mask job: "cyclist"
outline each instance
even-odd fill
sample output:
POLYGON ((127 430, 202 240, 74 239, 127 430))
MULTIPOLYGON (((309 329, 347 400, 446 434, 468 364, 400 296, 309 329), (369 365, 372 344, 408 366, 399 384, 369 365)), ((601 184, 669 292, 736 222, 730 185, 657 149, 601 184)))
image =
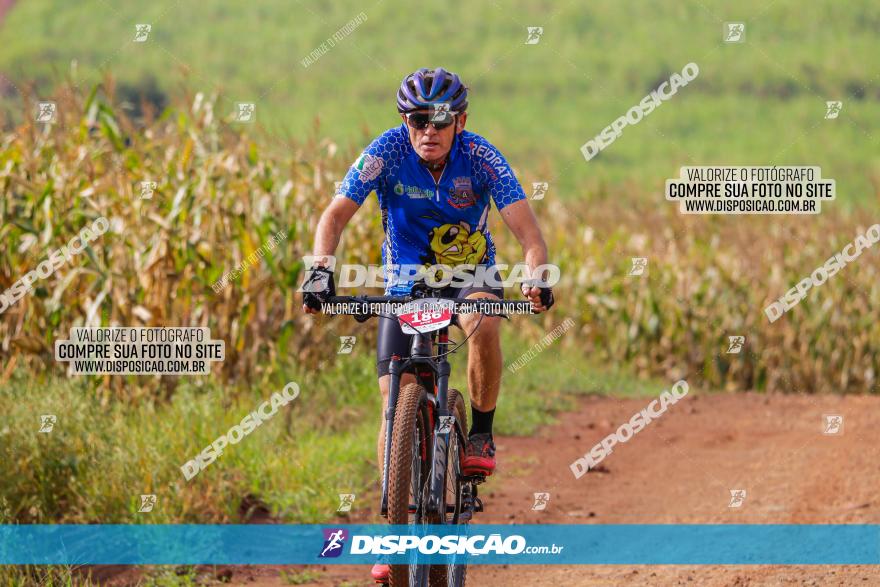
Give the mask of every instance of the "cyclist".
MULTIPOLYGON (((467 119, 467 89, 457 74, 441 69, 422 68, 405 77, 397 93, 397 108, 403 123, 383 133, 365 149, 348 171, 340 187, 318 222, 314 245, 315 264, 305 275, 303 309, 309 313, 318 313, 321 302, 336 293, 329 258, 333 256, 345 226, 371 192, 377 192, 385 237, 382 247, 387 295, 407 295, 414 283, 411 275, 387 270, 391 266, 433 264, 494 266, 495 248, 487 226, 487 215, 492 201, 520 244, 531 277, 520 289, 531 300, 533 311, 542 313, 555 303, 551 287, 538 287, 547 278, 537 270, 548 261, 543 236, 522 189, 506 160, 485 138, 464 129, 467 119)), ((492 428, 502 369, 498 318, 470 314, 456 317, 468 338, 468 381, 472 421, 462 466, 464 475, 492 475, 496 464, 492 428)), ((390 381, 389 366, 392 355, 409 356, 410 336, 403 333, 397 320, 378 320, 377 368, 384 413, 387 408, 390 381)), ((496 270, 492 269, 495 280, 443 291, 442 296, 503 299, 496 270)), ((385 435, 383 414, 378 441, 379 466, 381 471, 385 435)), ((387 576, 387 565, 376 565, 374 577, 387 576)), ((411 375, 403 376, 401 386, 415 381, 411 375)))

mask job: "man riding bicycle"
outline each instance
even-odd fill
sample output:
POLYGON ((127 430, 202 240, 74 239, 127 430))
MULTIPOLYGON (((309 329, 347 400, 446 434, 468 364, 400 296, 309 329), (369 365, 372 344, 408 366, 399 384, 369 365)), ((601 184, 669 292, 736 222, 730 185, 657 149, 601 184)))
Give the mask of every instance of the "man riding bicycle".
MULTIPOLYGON (((412 291, 413 277, 386 270, 391 266, 411 265, 486 266, 492 279, 438 292, 441 297, 504 299, 495 265, 495 248, 486 222, 491 201, 521 245, 531 280, 522 284, 522 293, 531 300, 533 312, 544 312, 554 304, 552 289, 536 285, 547 278, 535 271, 547 262, 547 250, 542 234, 518 180, 500 152, 481 136, 464 130, 467 119, 467 90, 457 74, 443 70, 422 68, 404 78, 397 94, 397 107, 403 123, 376 138, 349 169, 339 190, 318 221, 314 246, 315 264, 306 275, 303 309, 310 314, 320 312, 320 305, 336 292, 327 257, 333 256, 345 226, 373 190, 379 199, 385 238, 382 249, 387 295, 406 295, 412 291)), ((474 314, 458 316, 458 324, 468 336, 468 386, 473 418, 462 467, 464 475, 491 475, 496 465, 492 429, 502 370, 502 358, 499 335, 499 318, 474 314)), ((378 320, 377 370, 385 414, 389 394, 389 365, 392 355, 403 358, 409 355, 411 335, 405 334, 396 320, 378 320)), ((385 435, 383 416, 378 441, 379 464, 382 468, 385 435)), ((406 374, 400 385, 415 382, 412 375, 406 374)))

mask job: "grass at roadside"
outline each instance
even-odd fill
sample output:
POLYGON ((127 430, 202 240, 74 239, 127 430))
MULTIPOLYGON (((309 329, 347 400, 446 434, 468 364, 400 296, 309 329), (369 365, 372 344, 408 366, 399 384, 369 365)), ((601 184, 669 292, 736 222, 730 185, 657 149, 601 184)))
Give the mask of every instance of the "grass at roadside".
MULTIPOLYGON (((285 522, 319 523, 336 517, 337 493, 369 494, 375 486, 374 441, 380 403, 375 387, 373 347, 365 343, 325 368, 279 376, 278 383, 241 391, 185 380, 168 403, 103 404, 86 379, 39 381, 21 378, 0 387, 0 410, 9 416, 0 433, 8 474, 0 478, 0 522, 133 523, 236 522, 242 496, 254 494, 285 522), (185 482, 178 468, 290 379, 300 382, 300 396, 189 482, 185 482), (157 505, 152 513, 137 513, 138 498, 143 493, 157 493, 157 505), (57 414, 58 421, 50 434, 38 433, 40 414, 57 414)), ((572 329, 513 374, 505 368, 496 426, 498 434, 529 435, 542 425, 551 424, 556 413, 575 408, 577 396, 588 392, 626 397, 655 394, 665 382, 640 380, 627 374, 625 368, 592 367, 580 349, 572 329)), ((66 566, 9 568, 0 575, 0 585, 83 585, 92 583, 66 566)), ((142 585, 174 586, 200 584, 194 567, 143 567, 142 585)), ((524 339, 507 327, 502 342, 507 366, 536 342, 524 339)), ((453 386, 466 389, 466 354, 453 357, 453 386)), ((293 585, 314 580, 311 571, 286 573, 282 580, 293 585)))
MULTIPOLYGON (((193 379, 183 380, 169 401, 103 402, 89 379, 39 381, 21 376, 0 387, 0 411, 6 415, 0 438, 8 473, 0 478, 0 521, 36 523, 221 523, 238 521, 242 498, 254 495, 284 522, 315 523, 334 518, 339 493, 363 493, 375 483, 375 435, 380 414, 372 348, 367 343, 320 370, 279 372, 274 383, 256 385, 248 389, 232 389, 193 379), (179 468, 290 380, 300 383, 300 396, 235 445, 228 446, 221 456, 188 482, 179 468), (138 513, 141 494, 157 494, 157 503, 152 513, 138 513), (59 419, 50 433, 39 433, 41 414, 56 414, 59 419)), ((513 374, 506 370, 496 426, 499 434, 528 434, 552 420, 553 412, 574 408, 573 398, 579 391, 630 395, 657 389, 621 374, 588 368, 570 333, 513 374)), ((503 342, 508 364, 529 344, 509 333, 503 342)), ((454 358, 453 385, 466 389, 465 355, 454 358)))

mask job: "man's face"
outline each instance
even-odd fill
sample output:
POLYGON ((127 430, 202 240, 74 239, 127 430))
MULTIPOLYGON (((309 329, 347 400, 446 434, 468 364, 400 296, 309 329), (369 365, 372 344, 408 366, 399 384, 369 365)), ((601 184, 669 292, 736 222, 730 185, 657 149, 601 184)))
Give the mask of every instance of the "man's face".
MULTIPOLYGON (((455 135, 463 131, 468 113, 460 113, 455 115, 454 123, 443 129, 437 131, 431 123, 421 130, 416 129, 407 120, 406 114, 401 116, 409 131, 409 136, 412 146, 421 158, 429 162, 437 162, 443 159, 449 152, 455 135)), ((431 116, 429 110, 419 110, 415 113, 431 116)))

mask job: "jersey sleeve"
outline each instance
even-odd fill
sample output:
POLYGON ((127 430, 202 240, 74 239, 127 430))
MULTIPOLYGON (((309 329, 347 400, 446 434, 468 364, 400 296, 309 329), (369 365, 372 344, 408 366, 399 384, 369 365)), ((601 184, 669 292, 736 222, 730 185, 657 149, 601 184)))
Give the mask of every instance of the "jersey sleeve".
POLYGON ((526 195, 509 164, 503 156, 491 143, 476 135, 471 135, 468 143, 469 153, 471 157, 475 175, 479 178, 499 210, 517 201, 525 199, 526 195))
POLYGON ((387 131, 375 139, 359 156, 349 169, 336 192, 336 196, 346 196, 361 206, 371 192, 379 190, 390 168, 396 166, 404 152, 400 128, 394 128, 387 131))

